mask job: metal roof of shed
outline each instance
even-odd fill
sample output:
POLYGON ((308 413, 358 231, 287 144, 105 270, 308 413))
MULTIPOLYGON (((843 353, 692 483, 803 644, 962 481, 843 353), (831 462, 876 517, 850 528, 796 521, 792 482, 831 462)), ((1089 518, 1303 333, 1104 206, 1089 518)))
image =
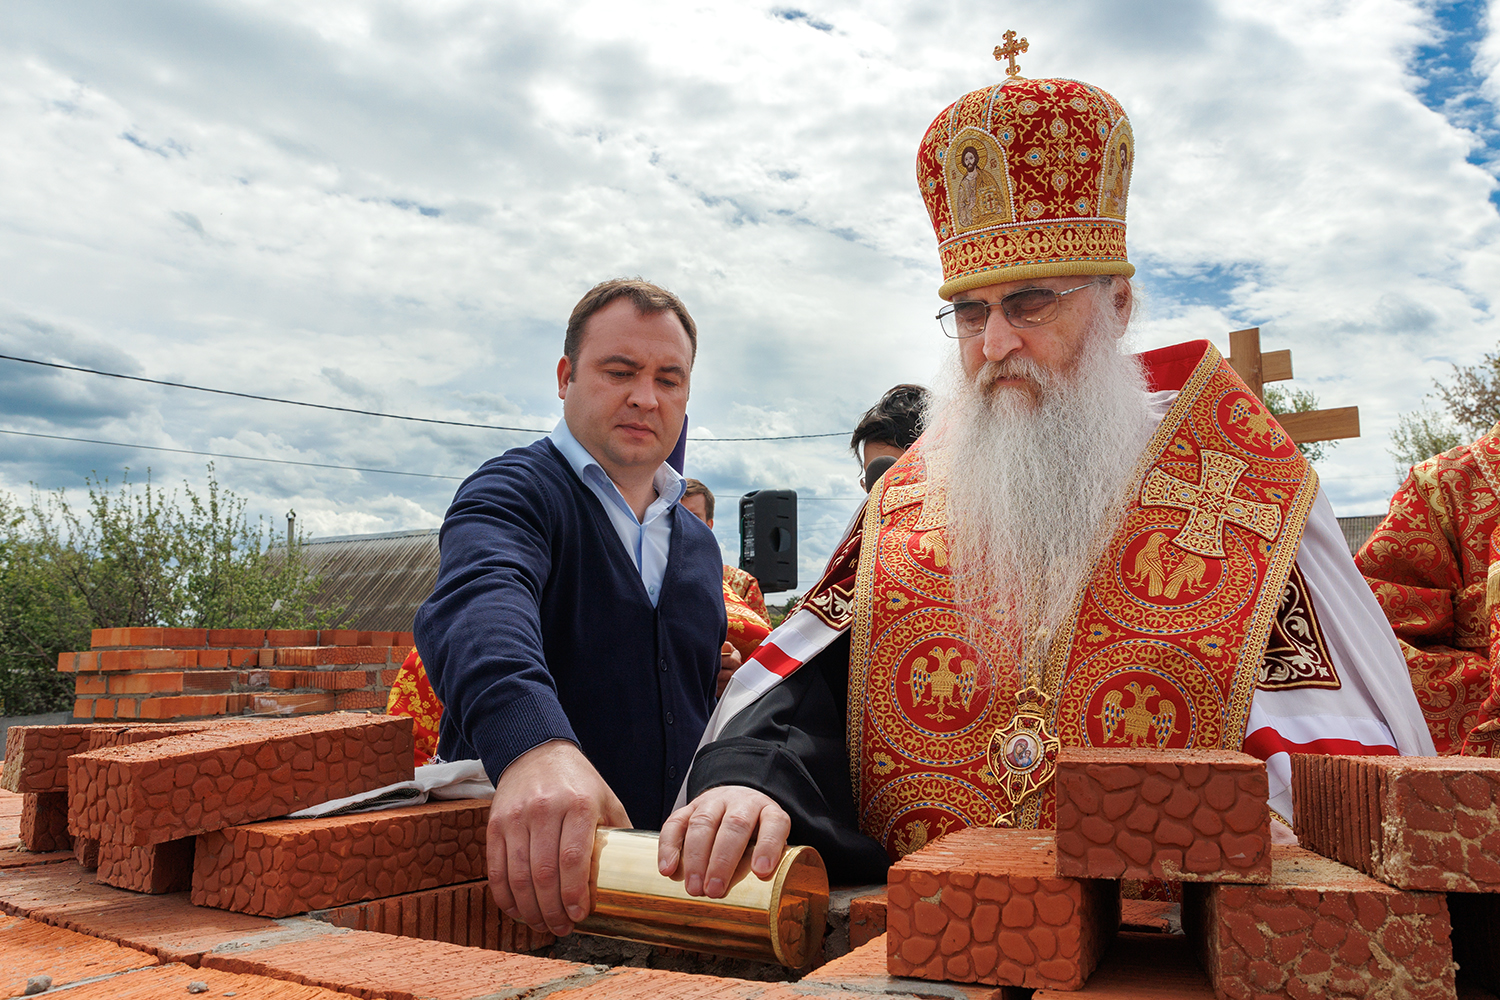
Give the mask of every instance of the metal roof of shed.
POLYGON ((330 627, 375 631, 411 631, 415 611, 430 594, 435 583, 439 565, 438 528, 308 539, 302 549, 311 569, 324 577, 315 601, 322 606, 344 605, 345 611, 330 627))

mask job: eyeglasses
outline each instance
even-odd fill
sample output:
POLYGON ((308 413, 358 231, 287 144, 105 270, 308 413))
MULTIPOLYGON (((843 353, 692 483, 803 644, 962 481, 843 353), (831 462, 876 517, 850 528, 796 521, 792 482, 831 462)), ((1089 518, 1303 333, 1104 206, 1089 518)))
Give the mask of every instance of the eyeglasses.
POLYGON ((955 302, 941 309, 936 317, 947 338, 964 339, 984 334, 990 310, 999 307, 1008 323, 1016 329, 1031 329, 1052 322, 1060 312, 1060 298, 1082 289, 1107 283, 1110 279, 1105 277, 1062 291, 1041 287, 1023 289, 1007 295, 997 302, 966 300, 955 302))

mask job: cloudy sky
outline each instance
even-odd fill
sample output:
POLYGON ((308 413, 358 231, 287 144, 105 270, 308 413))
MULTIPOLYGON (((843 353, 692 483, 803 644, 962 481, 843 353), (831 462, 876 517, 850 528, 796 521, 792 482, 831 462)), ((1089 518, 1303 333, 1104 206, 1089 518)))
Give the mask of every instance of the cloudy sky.
MULTIPOLYGON (((1319 467, 1339 514, 1381 513, 1399 478, 1387 450, 1397 414, 1420 406, 1434 379, 1496 347, 1500 238, 1496 209, 1500 40, 1485 4, 1384 0, 1076 0, 995 4, 627 0, 544 4, 489 0, 9 0, 0 9, 0 353, 204 386, 389 413, 548 430, 561 414, 553 375, 567 311, 601 278, 638 273, 678 291, 700 322, 701 343, 690 409, 695 438, 843 432, 892 383, 932 380, 949 346, 933 322, 940 268, 911 165, 926 124, 957 96, 1002 78, 989 51, 1012 26, 1031 41, 1023 72, 1086 79, 1115 93, 1132 119, 1138 146, 1128 240, 1148 308, 1133 337, 1141 350, 1205 336, 1227 351, 1227 331, 1258 324, 1265 350, 1292 349, 1297 380, 1326 406, 1359 405, 1364 437, 1337 447, 1319 467)), ((486 458, 537 435, 406 422, 245 400, 0 361, 0 430, 420 474, 394 475, 217 458, 218 478, 270 518, 292 509, 315 536, 437 526, 457 481, 486 458)), ((693 442, 687 469, 729 502, 750 488, 795 488, 801 499, 803 586, 817 572, 859 496, 845 438, 782 442, 693 442)), ((0 434, 0 489, 78 488, 88 473, 202 484, 203 456, 0 434)), ((739 547, 732 515, 717 525, 729 560, 739 547)))

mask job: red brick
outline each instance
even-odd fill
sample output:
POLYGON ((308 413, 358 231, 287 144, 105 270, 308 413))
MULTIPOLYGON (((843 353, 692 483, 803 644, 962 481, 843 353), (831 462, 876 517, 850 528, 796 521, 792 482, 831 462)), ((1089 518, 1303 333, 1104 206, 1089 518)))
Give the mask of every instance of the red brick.
POLYGON ((126 674, 107 678, 109 694, 154 694, 166 692, 176 693, 182 691, 184 674, 180 672, 156 673, 126 674))
POLYGON ((390 650, 384 647, 343 645, 343 646, 288 647, 275 649, 277 667, 312 667, 342 665, 367 665, 383 667, 390 665, 390 650))
POLYGON ((59 989, 70 984, 156 964, 157 959, 151 955, 69 930, 22 918, 0 918, 0 995, 11 997, 22 996, 29 978, 44 975, 52 979, 53 989, 59 989))
POLYGON ((297 682, 300 672, 289 670, 273 670, 265 672, 268 687, 279 690, 289 690, 299 686, 297 682))
POLYGON ((25 793, 20 823, 19 838, 23 846, 34 852, 72 851, 72 843, 67 831, 67 792, 25 793))
MULTIPOLYGON (((51 726, 12 726, 7 730, 3 770, 0 768, 0 788, 19 793, 67 791, 67 757, 86 748, 91 733, 101 727, 90 724, 51 726)), ((93 713, 88 699, 81 699, 75 707, 75 714, 82 718, 93 713)))
POLYGON ((400 672, 400 668, 391 668, 380 671, 380 682, 382 686, 389 687, 395 683, 400 672))
POLYGON ((143 846, 285 814, 311 805, 412 778, 412 726, 409 717, 336 715, 321 717, 231 724, 166 739, 76 754, 69 759, 70 833, 143 846))
POLYGON ((119 720, 137 719, 139 712, 139 699, 120 698, 116 702, 116 707, 115 718, 119 720))
POLYGON ((459 1000, 491 996, 555 996, 551 988, 597 981, 605 975, 593 966, 417 939, 357 931, 350 931, 256 949, 238 949, 204 955, 202 967, 275 977, 290 982, 319 985, 364 998, 459 1000))
POLYGON ((292 686, 302 688, 314 688, 328 691, 355 690, 367 687, 371 682, 370 676, 372 672, 359 670, 328 670, 324 671, 299 671, 295 673, 295 682, 292 686))
POLYGON ((211 647, 251 647, 258 648, 264 646, 266 641, 266 631, 251 629, 213 629, 208 631, 207 638, 207 645, 211 647))
POLYGON ((535 931, 499 913, 486 881, 477 881, 349 904, 310 915, 347 929, 401 935, 412 913, 417 913, 415 937, 478 948, 486 947, 485 923, 499 923, 497 950, 527 952, 550 946, 556 939, 548 933, 535 931))
POLYGON ((349 1000, 344 993, 305 985, 297 986, 268 977, 239 975, 174 963, 123 974, 106 980, 70 988, 66 996, 71 1000, 157 1000, 182 997, 188 1000, 194 983, 201 983, 208 997, 234 997, 238 1000, 349 1000))
POLYGON ((849 916, 849 935, 851 947, 857 948, 885 934, 886 926, 887 897, 884 892, 856 897, 850 901, 849 916))
POLYGON ((251 696, 244 694, 231 694, 226 696, 226 714, 232 716, 242 714, 251 708, 251 696))
POLYGON ((116 703, 114 699, 104 698, 94 700, 93 709, 93 717, 96 719, 113 719, 116 713, 115 708, 116 703))
POLYGON ((78 654, 74 652, 62 652, 58 654, 58 670, 61 672, 75 672, 77 669, 77 664, 78 654))
POLYGON ((1335 757, 1297 754, 1292 757, 1296 831, 1301 845, 1400 888, 1433 891, 1500 892, 1500 759, 1480 757, 1419 758, 1415 757, 1335 757))
POLYGON ((1115 930, 1119 915, 1119 887, 1113 882, 1058 877, 1052 831, 967 828, 946 835, 898 861, 889 871, 887 925, 889 970, 893 975, 1033 988, 1052 987, 1075 990, 1085 982, 1115 930))
POLYGON ((226 669, 229 665, 229 651, 225 649, 205 649, 198 652, 198 666, 203 669, 226 669))
POLYGON ((189 671, 182 675, 182 690, 187 693, 229 692, 234 685, 235 675, 226 671, 189 671))
POLYGON ((100 653, 91 651, 76 653, 76 658, 74 666, 74 670, 79 673, 94 672, 99 671, 99 661, 100 653))
POLYGON ((1189 943, 1180 935, 1172 935, 1122 932, 1082 991, 1039 990, 1032 995, 1032 1000, 1156 1000, 1214 1000, 1214 989, 1192 954, 1189 943))
MULTIPOLYGON (((414 646, 414 636, 412 632, 397 632, 392 634, 393 638, 392 646, 397 647, 409 648, 414 646)), ((401 658, 404 658, 404 652, 401 658)))
POLYGON ((192 898, 194 904, 272 917, 279 917, 472 880, 485 876, 485 832, 490 806, 488 798, 424 804, 375 813, 312 819, 288 819, 226 828, 200 836, 194 866, 192 898))
POLYGON ((304 694, 292 694, 275 693, 266 695, 251 695, 250 706, 255 714, 297 715, 332 712, 338 708, 336 697, 330 693, 304 694))
POLYGON ((143 847, 130 846, 109 841, 100 842, 98 863, 98 879, 106 884, 143 893, 160 894, 184 891, 190 888, 192 883, 195 838, 189 837, 143 847))
POLYGON ((77 699, 74 704, 73 711, 74 718, 82 719, 91 718, 93 713, 93 703, 92 699, 77 699))
MULTIPOLYGON (((814 969, 799 980, 799 985, 826 985, 839 990, 858 990, 878 994, 895 994, 903 996, 930 996, 932 987, 929 982, 892 975, 887 969, 887 941, 884 934, 878 934, 846 954, 814 969)), ((1007 990, 1003 987, 952 984, 941 995, 958 1000, 1002 1000, 1007 990)))
POLYGON ((336 707, 340 710, 384 709, 388 701, 388 692, 383 691, 344 691, 336 694, 336 707))
POLYGON ((1346 866, 1297 847, 1272 847, 1272 880, 1264 885, 1184 884, 1183 920, 1220 995, 1295 998, 1332 995, 1438 1000, 1455 996, 1450 920, 1445 899, 1441 894, 1407 892, 1387 886, 1346 866))
POLYGON ((352 630, 331 629, 333 630, 321 630, 319 637, 319 644, 326 646, 355 646, 360 645, 360 632, 352 630))
POLYGON ((162 646, 162 629, 151 627, 96 629, 91 633, 91 648, 96 649, 107 648, 158 647, 162 646))
POLYGON ((1068 749, 1060 754, 1055 782, 1058 874, 1074 877, 1265 883, 1270 877, 1268 787, 1264 762, 1247 754, 1223 750, 1068 749))
POLYGON ((79 866, 86 870, 97 870, 100 843, 97 839, 73 836, 74 854, 79 866))
POLYGON ((198 650, 157 649, 107 650, 98 654, 99 671, 111 672, 154 670, 178 670, 195 668, 198 663, 198 650))
POLYGON ((139 707, 139 718, 158 720, 189 719, 208 716, 223 715, 226 709, 226 700, 224 695, 184 695, 180 696, 154 697, 143 700, 139 707))
POLYGON ((314 646, 318 644, 318 630, 267 630, 267 645, 271 647, 294 646, 314 646))
POLYGON ((247 648, 245 649, 227 649, 229 666, 235 668, 259 666, 262 662, 262 657, 268 650, 256 648, 247 648))
POLYGON ((108 679, 101 676, 78 675, 75 679, 75 695, 99 695, 106 694, 108 689, 108 679))
POLYGON ((207 630, 192 628, 162 628, 161 645, 168 648, 191 649, 197 649, 202 647, 206 644, 207 630))

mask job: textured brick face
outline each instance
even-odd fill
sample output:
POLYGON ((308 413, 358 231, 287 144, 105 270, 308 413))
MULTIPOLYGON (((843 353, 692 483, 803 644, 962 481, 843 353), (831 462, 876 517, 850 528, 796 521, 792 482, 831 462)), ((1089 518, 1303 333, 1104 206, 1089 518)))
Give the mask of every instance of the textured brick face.
POLYGON ((1455 993, 1449 914, 1443 894, 1408 892, 1389 887, 1338 863, 1296 847, 1272 847, 1273 877, 1268 885, 1184 884, 1184 920, 1220 995, 1235 1000, 1287 997, 1302 1000, 1321 997, 1404 998, 1411 1000, 1451 1000, 1455 993))
POLYGON ((887 896, 888 970, 895 976, 1028 987, 1080 988, 1097 963, 1119 920, 1118 883, 1058 877, 1052 831, 969 828, 949 834, 897 862, 890 870, 887 896))
POLYGON ((106 884, 143 893, 158 894, 184 891, 191 887, 195 838, 190 837, 144 847, 134 847, 112 842, 100 843, 98 858, 98 879, 106 884))
POLYGON ((72 843, 67 831, 67 792, 51 792, 47 793, 25 793, 20 821, 19 839, 26 849, 35 852, 67 851, 72 849, 72 843))
POLYGON ((67 757, 86 748, 93 725, 62 725, 58 726, 13 726, 7 731, 4 766, 0 773, 0 788, 20 793, 66 792, 68 787, 67 757))
POLYGON ((1268 784, 1264 763, 1244 753, 1184 750, 1160 752, 1138 749, 1066 749, 1060 756, 1056 778, 1057 874, 1083 878, 1154 878, 1171 880, 1262 883, 1270 878, 1268 784))
POLYGON ((412 778, 412 719, 403 717, 332 715, 215 728, 166 740, 75 754, 70 760, 70 833, 142 847, 285 814, 308 806, 412 778))
POLYGON ((485 877, 485 832, 490 806, 488 799, 425 804, 377 813, 317 819, 283 820, 225 829, 199 836, 194 869, 192 903, 273 918, 485 877))
POLYGON ((1500 892, 1500 759, 1476 757, 1425 758, 1403 757, 1332 757, 1320 755, 1293 755, 1293 786, 1297 834, 1302 845, 1400 888, 1468 892, 1500 892))

